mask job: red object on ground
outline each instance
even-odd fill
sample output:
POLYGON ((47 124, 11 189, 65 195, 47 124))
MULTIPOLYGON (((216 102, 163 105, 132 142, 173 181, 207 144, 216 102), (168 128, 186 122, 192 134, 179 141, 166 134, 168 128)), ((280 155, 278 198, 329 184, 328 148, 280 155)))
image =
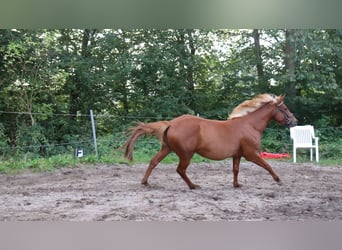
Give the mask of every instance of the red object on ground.
POLYGON ((291 158, 291 156, 289 154, 285 153, 272 153, 264 152, 260 152, 260 156, 265 159, 276 159, 287 158, 291 158))

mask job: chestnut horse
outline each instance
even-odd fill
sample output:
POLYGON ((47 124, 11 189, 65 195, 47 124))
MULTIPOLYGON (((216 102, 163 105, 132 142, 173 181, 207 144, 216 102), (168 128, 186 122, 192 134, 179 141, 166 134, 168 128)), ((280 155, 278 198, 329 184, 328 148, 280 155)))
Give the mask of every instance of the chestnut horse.
POLYGON ((148 179, 152 171, 157 165, 161 161, 171 152, 175 152, 179 158, 179 162, 177 170, 179 174, 192 190, 201 187, 191 182, 186 172, 192 157, 196 153, 206 158, 214 160, 222 160, 229 157, 233 157, 233 173, 234 177, 233 184, 234 187, 239 187, 238 177, 240 161, 241 157, 262 167, 268 171, 276 182, 280 183, 280 179, 267 162, 260 157, 259 150, 261 137, 264 130, 272 119, 281 124, 290 127, 297 125, 297 120, 283 102, 284 96, 276 96, 268 94, 261 94, 250 100, 245 101, 236 107, 227 120, 223 121, 205 119, 189 115, 183 115, 170 121, 163 121, 148 123, 147 124, 141 123, 132 130, 132 133, 125 145, 125 158, 131 161, 133 152, 134 146, 139 137, 145 134, 155 135, 160 140, 162 145, 160 150, 151 160, 142 180, 142 184, 148 185, 148 179))

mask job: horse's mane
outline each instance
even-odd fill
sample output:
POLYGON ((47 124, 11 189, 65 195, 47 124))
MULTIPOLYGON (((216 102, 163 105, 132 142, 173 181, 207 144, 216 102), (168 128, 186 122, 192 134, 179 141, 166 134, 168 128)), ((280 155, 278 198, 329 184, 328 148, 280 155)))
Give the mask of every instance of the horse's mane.
POLYGON ((269 94, 261 94, 250 100, 247 100, 243 102, 236 107, 234 109, 229 116, 228 119, 231 119, 244 116, 251 112, 255 111, 261 107, 265 104, 272 101, 275 103, 277 102, 277 96, 276 96, 269 94))

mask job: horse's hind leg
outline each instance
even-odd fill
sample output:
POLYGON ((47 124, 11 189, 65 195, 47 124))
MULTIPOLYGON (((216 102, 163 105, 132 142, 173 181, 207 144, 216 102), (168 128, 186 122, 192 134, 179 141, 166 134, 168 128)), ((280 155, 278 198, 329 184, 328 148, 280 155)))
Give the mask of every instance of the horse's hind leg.
POLYGON ((147 169, 146 170, 145 174, 141 182, 142 184, 147 185, 148 185, 148 179, 152 171, 158 164, 161 161, 171 152, 171 150, 168 146, 163 144, 162 148, 160 150, 151 160, 147 169))
POLYGON ((186 174, 186 170, 190 163, 191 157, 189 158, 178 158, 180 159, 179 164, 177 169, 177 173, 182 177, 185 182, 186 182, 190 189, 196 189, 200 188, 200 186, 193 183, 191 181, 186 174))

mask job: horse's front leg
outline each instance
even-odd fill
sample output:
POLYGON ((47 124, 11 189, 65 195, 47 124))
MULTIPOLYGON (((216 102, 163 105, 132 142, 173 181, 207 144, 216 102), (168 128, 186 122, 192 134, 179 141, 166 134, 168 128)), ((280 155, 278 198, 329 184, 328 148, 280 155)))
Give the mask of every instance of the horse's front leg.
POLYGON ((241 157, 233 157, 233 173, 234 177, 233 181, 233 185, 235 188, 240 187, 240 185, 238 181, 239 166, 240 164, 241 157))
POLYGON ((258 152, 254 152, 256 153, 247 156, 247 155, 245 156, 246 160, 250 161, 262 167, 268 171, 276 182, 280 185, 281 185, 281 181, 278 175, 274 172, 272 168, 265 160, 261 158, 258 152))

